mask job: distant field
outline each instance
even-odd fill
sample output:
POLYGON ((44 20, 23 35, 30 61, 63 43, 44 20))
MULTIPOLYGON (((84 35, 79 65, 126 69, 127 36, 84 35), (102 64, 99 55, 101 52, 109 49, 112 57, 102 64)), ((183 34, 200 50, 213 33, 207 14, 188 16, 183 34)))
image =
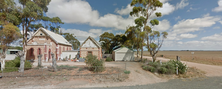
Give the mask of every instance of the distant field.
MULTIPOLYGON (((188 61, 192 62, 201 63, 215 65, 222 65, 222 51, 159 51, 157 56, 159 56, 163 55, 163 57, 171 59, 176 59, 176 56, 179 56, 180 57, 182 61, 188 61), (194 53, 192 56, 191 52, 195 52, 194 53)), ((150 56, 148 52, 146 51, 144 51, 144 56, 150 56)))

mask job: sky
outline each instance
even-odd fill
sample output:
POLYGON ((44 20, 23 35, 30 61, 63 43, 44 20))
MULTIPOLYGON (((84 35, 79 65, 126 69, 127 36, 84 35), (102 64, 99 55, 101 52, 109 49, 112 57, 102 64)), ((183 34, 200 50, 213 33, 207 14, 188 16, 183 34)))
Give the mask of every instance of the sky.
MULTIPOLYGON (((152 28, 161 32, 165 30, 169 34, 167 38, 164 42, 162 48, 159 50, 222 50, 222 0, 164 0, 160 0, 163 4, 163 8, 158 8, 157 11, 162 13, 162 17, 156 18, 160 21, 159 25, 152 28)), ((133 26, 135 17, 129 15, 133 7, 129 6, 132 0, 51 0, 51 1, 48 7, 48 12, 45 14, 50 17, 59 17, 65 23, 60 27, 63 32, 73 33, 76 37, 81 43, 89 36, 94 38, 99 42, 99 37, 102 33, 106 32, 110 32, 114 34, 121 34, 125 33, 127 26, 133 26)))

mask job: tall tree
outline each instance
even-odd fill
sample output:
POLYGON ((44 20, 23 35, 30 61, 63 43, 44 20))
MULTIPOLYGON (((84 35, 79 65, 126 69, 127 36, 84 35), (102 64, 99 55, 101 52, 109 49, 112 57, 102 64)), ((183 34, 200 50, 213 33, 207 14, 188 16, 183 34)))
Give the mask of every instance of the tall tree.
POLYGON ((80 42, 75 38, 74 34, 67 33, 63 33, 64 36, 67 41, 72 44, 73 49, 75 49, 75 50, 79 48, 80 44, 80 42))
POLYGON ((14 1, 15 0, 0 0, 1 4, 0 2, 0 43, 1 43, 0 45, 3 50, 3 52, 4 54, 7 49, 9 44, 18 39, 19 37, 20 39, 20 32, 17 26, 16 28, 16 25, 19 25, 21 21, 19 17, 18 18, 19 14, 19 10, 16 7, 14 1))
POLYGON ((17 26, 15 26, 11 23, 9 23, 5 25, 4 24, 3 29, 0 30, 0 37, 1 47, 3 51, 3 53, 4 55, 6 51, 9 44, 18 39, 21 37, 20 31, 17 26))
MULTIPOLYGON (((149 52, 153 59, 153 63, 156 59, 156 55, 161 47, 164 39, 167 37, 168 33, 166 32, 162 32, 162 36, 160 36, 160 32, 158 31, 153 31, 151 27, 149 25, 149 20, 152 27, 159 24, 159 21, 155 19, 153 21, 151 17, 152 16, 155 14, 156 17, 161 17, 161 13, 159 12, 155 12, 156 10, 158 8, 162 7, 163 4, 158 0, 132 0, 131 5, 132 6, 134 6, 132 12, 130 12, 131 17, 132 15, 138 17, 138 22, 141 27, 142 24, 143 30, 140 35, 141 35, 142 39, 142 42, 146 37, 146 42, 147 42, 146 46, 149 52), (163 37, 161 40, 160 37, 163 37)), ((141 53, 141 60, 142 58, 143 52, 143 48, 142 46, 141 53)), ((135 23, 137 22, 135 19, 135 23)), ((143 42, 142 43, 143 45, 143 42)))
POLYGON ((102 48, 103 50, 104 48, 106 53, 111 53, 112 51, 111 47, 112 39, 114 38, 114 34, 112 33, 107 32, 103 33, 101 36, 100 34, 100 38, 99 42, 101 42, 102 48))
MULTIPOLYGON (((22 25, 23 37, 23 48, 24 50, 23 50, 26 54, 25 50, 26 52, 25 46, 27 45, 27 32, 31 30, 37 30, 37 28, 44 26, 48 28, 51 26, 51 28, 55 29, 58 30, 60 28, 59 24, 63 24, 63 23, 60 18, 56 17, 51 18, 45 15, 45 14, 48 10, 48 9, 47 5, 48 6, 51 0, 19 0, 19 4, 20 2, 22 5, 22 7, 20 11, 21 15, 20 16, 22 20, 22 24, 20 25, 22 25), (48 25, 48 22, 51 22, 52 24, 56 24, 56 27, 54 28, 53 27, 50 23, 48 25)), ((56 31, 52 30, 57 33, 58 33, 58 31, 56 31)))
POLYGON ((136 49, 137 51, 137 58, 139 54, 139 49, 141 48, 142 38, 140 36, 141 29, 135 26, 132 26, 128 28, 125 33, 127 35, 127 39, 126 43, 127 41, 127 46, 132 49, 136 49))

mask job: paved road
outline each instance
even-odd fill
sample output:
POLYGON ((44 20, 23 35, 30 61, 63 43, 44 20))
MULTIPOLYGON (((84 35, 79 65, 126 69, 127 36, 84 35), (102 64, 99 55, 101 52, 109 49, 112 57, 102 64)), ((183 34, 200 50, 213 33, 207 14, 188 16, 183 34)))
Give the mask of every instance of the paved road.
MULTIPOLYGON (((136 86, 132 86, 116 87, 105 87, 101 88, 95 87, 96 88, 91 88, 90 89, 105 89, 103 88, 108 89, 222 89, 222 77, 209 77, 205 78, 189 79, 177 79, 171 80, 167 82, 152 84, 136 86)), ((90 88, 86 88, 78 88, 81 89, 89 89, 90 88)))

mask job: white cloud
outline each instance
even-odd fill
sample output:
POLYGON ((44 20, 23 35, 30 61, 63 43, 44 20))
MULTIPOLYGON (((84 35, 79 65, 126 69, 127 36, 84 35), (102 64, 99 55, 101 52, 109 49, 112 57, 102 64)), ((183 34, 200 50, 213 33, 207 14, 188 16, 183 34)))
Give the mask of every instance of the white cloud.
POLYGON ((194 34, 193 34, 181 34, 180 37, 183 38, 194 38, 198 36, 194 34))
POLYGON ((89 32, 76 29, 65 29, 67 30, 63 29, 62 28, 62 32, 65 33, 73 33, 74 35, 74 37, 75 35, 77 39, 81 42, 83 42, 86 38, 90 36, 94 38, 97 38, 99 36, 97 34, 91 33, 89 32))
POLYGON ((196 8, 190 7, 187 11, 187 12, 194 11, 199 9, 201 8, 196 8))
POLYGON ((134 23, 134 17, 131 17, 131 16, 126 19, 125 19, 121 16, 116 15, 112 14, 108 14, 104 15, 103 17, 101 17, 97 20, 92 23, 90 23, 91 26, 95 26, 106 27, 114 27, 121 30, 126 30, 126 27, 129 25, 133 25, 134 23))
POLYGON ((158 0, 163 3, 164 3, 168 1, 171 1, 169 0, 158 0))
POLYGON ((48 12, 46 14, 51 17, 55 17, 57 16, 61 18, 62 20, 63 21, 67 23, 87 23, 92 22, 98 19, 99 18, 99 14, 97 10, 92 10, 92 9, 89 3, 85 1, 77 0, 64 0, 66 1, 60 0, 52 0, 49 5, 48 8, 48 12))
POLYGON ((174 18, 176 21, 182 18, 179 16, 174 18))
POLYGON ((213 9, 212 10, 212 11, 217 12, 221 12, 222 10, 222 0, 219 0, 218 3, 219 6, 213 9))
POLYGON ((154 25, 154 30, 163 31, 165 31, 169 29, 170 27, 170 22, 168 20, 164 19, 165 20, 159 21, 159 25, 155 26, 154 25))
POLYGON ((184 44, 183 43, 182 41, 180 41, 176 43, 180 44, 184 44))
POLYGON ((173 26, 173 32, 178 34, 192 32, 202 30, 202 28, 206 27, 210 27, 215 24, 215 23, 221 19, 221 18, 214 16, 210 16, 207 14, 208 15, 204 15, 204 17, 200 18, 190 19, 179 21, 178 23, 173 26))
POLYGON ((181 2, 176 4, 176 9, 183 9, 185 7, 189 5, 189 1, 188 3, 187 0, 181 0, 181 2))
POLYGON ((89 31, 90 33, 99 34, 99 35, 102 34, 102 30, 100 29, 90 29, 89 31))
POLYGON ((167 2, 168 3, 163 3, 163 4, 162 8, 156 8, 158 9, 154 12, 161 12, 163 16, 164 15, 168 15, 174 11, 175 9, 175 7, 169 3, 167 2))
POLYGON ((218 21, 221 23, 222 25, 222 21, 218 21))
MULTIPOLYGON (((52 0, 49 5, 48 7, 49 9, 47 13, 46 14, 51 17, 53 17, 57 16, 61 18, 65 23, 75 23, 79 24, 80 23, 84 24, 88 24, 91 26, 107 27, 111 27, 115 28, 119 30, 125 30, 128 25, 132 25, 134 22, 134 18, 130 16, 127 18, 123 18, 122 16, 118 15, 111 14, 107 14, 103 16, 99 16, 99 12, 97 10, 93 10, 89 3, 87 1, 81 0, 64 0, 66 1, 58 0, 52 0)), ((125 15, 125 12, 124 13, 125 15)))
POLYGON ((221 27, 217 26, 212 29, 221 29, 219 28, 221 27))
POLYGON ((129 3, 126 8, 123 8, 119 10, 118 7, 115 11, 115 12, 121 15, 129 15, 129 14, 132 10, 133 6, 129 6, 131 5, 129 3))
POLYGON ((222 39, 222 34, 215 34, 211 36, 202 37, 201 40, 214 41, 222 41, 221 37, 222 39))

